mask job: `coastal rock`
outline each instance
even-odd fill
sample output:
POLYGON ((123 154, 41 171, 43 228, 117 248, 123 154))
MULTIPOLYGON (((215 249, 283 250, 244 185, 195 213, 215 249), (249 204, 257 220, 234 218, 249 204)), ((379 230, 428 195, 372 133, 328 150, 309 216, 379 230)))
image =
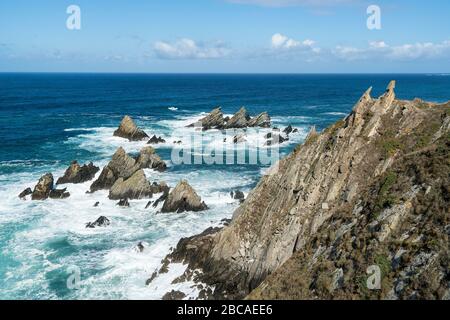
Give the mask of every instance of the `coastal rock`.
POLYGON ((201 119, 197 122, 189 125, 188 127, 200 127, 204 130, 215 129, 219 129, 223 128, 224 124, 224 121, 223 114, 220 107, 216 107, 218 108, 213 109, 208 115, 201 119))
POLYGON ((140 166, 136 164, 136 160, 126 154, 125 150, 120 146, 113 156, 111 161, 103 169, 98 179, 94 181, 90 188, 90 192, 94 192, 98 190, 106 189, 110 189, 116 181, 117 179, 121 178, 126 179, 133 175, 136 171, 140 169, 140 166))
POLYGON ((71 164, 66 170, 64 176, 59 178, 56 184, 63 184, 72 183, 76 184, 85 182, 93 179, 96 173, 100 170, 98 167, 94 166, 92 162, 87 165, 80 166, 76 160, 71 163, 71 164))
POLYGON ((288 135, 293 131, 293 127, 289 124, 283 131, 286 135, 288 135))
POLYGON ((153 135, 147 143, 148 144, 155 144, 164 143, 167 141, 162 138, 163 137, 158 137, 155 135, 153 135))
POLYGON ((115 205, 117 205, 121 207, 128 207, 130 206, 129 202, 127 198, 123 199, 122 199, 115 205))
POLYGON ((232 116, 227 122, 224 129, 241 128, 246 128, 248 125, 248 121, 251 119, 245 107, 242 107, 239 111, 232 116))
POLYGON ((94 207, 98 207, 100 203, 101 202, 96 201, 98 202, 95 202, 94 207))
POLYGON ((115 130, 113 135, 116 136, 128 139, 130 141, 137 141, 149 138, 147 134, 141 129, 137 127, 133 120, 128 115, 123 118, 123 119, 120 124, 119 129, 115 130))
POLYGON ((170 188, 166 188, 163 192, 163 194, 153 203, 153 207, 156 208, 160 203, 165 201, 168 197, 170 188))
POLYGON ((161 211, 165 213, 170 212, 175 212, 179 213, 187 211, 200 211, 205 210, 208 208, 205 203, 201 201, 201 198, 197 194, 194 189, 190 186, 186 180, 181 180, 177 185, 168 195, 164 203, 161 211))
POLYGON ((177 290, 178 291, 173 290, 171 291, 166 293, 162 298, 162 300, 183 300, 186 296, 186 294, 182 292, 177 290))
POLYGON ((249 120, 247 125, 250 127, 256 127, 269 128, 271 125, 271 121, 270 117, 267 112, 263 112, 261 113, 255 117, 254 117, 249 120))
POLYGON ((101 216, 94 222, 89 222, 86 224, 86 228, 104 227, 110 225, 110 221, 107 217, 103 216, 101 216))
POLYGON ((29 195, 33 193, 32 189, 28 187, 29 188, 27 188, 20 193, 18 197, 22 199, 25 199, 27 195, 29 195))
POLYGON ((193 282, 215 286, 211 298, 222 299, 360 299, 386 299, 392 288, 399 299, 441 299, 448 296, 448 267, 441 262, 448 260, 448 236, 445 226, 450 224, 448 212, 449 176, 443 173, 450 172, 448 157, 450 144, 446 134, 433 141, 437 131, 446 127, 444 121, 450 109, 450 102, 424 107, 413 102, 395 99, 395 83, 391 82, 383 95, 375 99, 370 96, 370 89, 364 94, 347 117, 319 133, 313 127, 304 143, 296 147, 292 153, 277 163, 276 170, 263 176, 241 205, 237 208, 229 225, 219 230, 209 230, 199 235, 180 240, 175 250, 167 256, 166 262, 187 264, 186 273, 199 271, 193 282), (383 269, 383 286, 381 290, 367 290, 361 286, 361 279, 367 279, 367 266, 378 265, 383 269), (407 251, 392 269, 392 259, 403 246, 407 251), (389 158, 393 158, 382 174, 376 175, 377 168, 389 158), (401 290, 394 291, 401 282, 401 290))
POLYGON ((47 173, 40 178, 32 193, 32 200, 44 200, 48 198, 50 193, 53 189, 53 185, 54 181, 53 175, 51 173, 47 173))
POLYGON ((244 200, 245 198, 245 196, 243 192, 239 190, 235 190, 230 192, 230 196, 234 199, 239 200, 244 200))
POLYGON ((267 146, 275 145, 276 144, 280 144, 284 142, 289 140, 289 138, 287 136, 286 138, 278 134, 274 134, 268 133, 266 136, 268 139, 264 145, 267 146))
POLYGON ((144 171, 141 169, 136 171, 132 176, 126 179, 122 178, 117 179, 113 186, 111 188, 109 194, 109 198, 112 200, 116 200, 125 198, 130 199, 136 199, 151 198, 153 194, 152 187, 146 178, 144 171))
POLYGON ((166 170, 167 166, 165 162, 157 155, 155 151, 152 147, 148 146, 141 149, 139 155, 136 159, 136 164, 139 168, 143 169, 148 168, 154 169, 160 172, 162 172, 166 170))
POLYGON ((49 194, 49 198, 56 199, 64 199, 69 197, 70 195, 70 193, 66 191, 68 189, 66 188, 62 189, 52 189, 49 194))

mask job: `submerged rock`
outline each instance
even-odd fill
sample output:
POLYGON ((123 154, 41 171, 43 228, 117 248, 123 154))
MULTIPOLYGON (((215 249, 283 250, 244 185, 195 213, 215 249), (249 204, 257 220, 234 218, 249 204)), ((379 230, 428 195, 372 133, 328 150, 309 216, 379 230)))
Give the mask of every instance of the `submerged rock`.
POLYGON ((121 178, 117 179, 117 180, 111 188, 109 194, 109 198, 112 200, 116 200, 125 198, 132 199, 136 199, 151 198, 153 194, 152 187, 146 178, 144 171, 140 169, 130 177, 127 179, 121 178))
POLYGON ((116 205, 120 206, 121 207, 129 207, 130 205, 128 199, 124 198, 126 199, 121 199, 116 205))
POLYGON ((205 210, 208 208, 205 203, 201 201, 201 198, 197 194, 194 189, 190 186, 186 180, 181 180, 177 185, 168 195, 164 203, 161 211, 166 213, 167 212, 175 212, 179 213, 187 211, 200 211, 205 210))
POLYGON ((19 198, 23 199, 28 195, 29 195, 33 193, 32 189, 28 187, 29 188, 27 188, 21 192, 18 196, 19 198))
POLYGON ((283 131, 284 133, 288 135, 289 134, 293 131, 293 127, 289 124, 283 131))
POLYGON ((100 202, 97 201, 94 205, 94 207, 98 207, 100 203, 100 202))
POLYGON ((101 216, 94 222, 89 222, 86 224, 86 228, 104 227, 110 225, 110 221, 107 217, 103 216, 101 216))
POLYGON ((162 172, 166 170, 167 166, 165 162, 157 155, 155 151, 152 147, 148 146, 141 149, 139 156, 136 159, 136 163, 138 167, 142 169, 149 168, 154 169, 160 172, 162 172))
POLYGON ((66 188, 62 189, 54 189, 50 191, 49 196, 50 198, 55 199, 64 199, 69 197, 70 195, 70 193, 66 191, 68 189, 66 188))
POLYGON ((265 136, 269 138, 268 139, 264 145, 267 146, 275 145, 276 144, 280 144, 284 142, 289 140, 289 138, 287 137, 285 138, 278 134, 268 134, 265 136))
POLYGON ((234 199, 239 200, 244 200, 245 198, 245 196, 243 192, 239 190, 235 190, 230 192, 230 196, 234 199))
POLYGON ((145 248, 142 242, 139 242, 136 247, 139 252, 143 252, 145 248))
POLYGON ((54 181, 53 175, 51 173, 47 173, 40 178, 32 193, 32 200, 44 200, 48 198, 50 193, 53 189, 53 185, 54 181))
POLYGON ((123 118, 119 127, 115 132, 114 130, 114 136, 125 138, 131 141, 137 141, 142 140, 146 138, 149 138, 147 134, 141 129, 137 127, 133 120, 128 115, 123 118))
POLYGON ((71 164, 66 170, 64 176, 59 178, 56 184, 61 184, 72 183, 76 184, 85 182, 93 179, 96 173, 100 170, 98 167, 94 166, 92 162, 87 165, 80 166, 76 160, 71 163, 71 164))
POLYGON ((163 137, 158 137, 155 135, 153 135, 147 143, 148 144, 155 144, 164 143, 167 141, 162 138, 163 137))

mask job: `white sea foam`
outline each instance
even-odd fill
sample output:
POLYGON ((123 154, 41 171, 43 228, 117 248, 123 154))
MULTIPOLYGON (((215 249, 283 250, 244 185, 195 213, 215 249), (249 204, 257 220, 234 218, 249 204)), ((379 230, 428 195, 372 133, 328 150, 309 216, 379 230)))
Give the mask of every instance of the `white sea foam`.
MULTIPOLYGON (((3 198, 0 204, 0 229, 13 230, 8 239, 8 246, 3 248, 1 254, 18 265, 7 270, 0 298, 8 297, 54 299, 64 298, 89 299, 158 299, 171 289, 183 291, 189 299, 198 295, 198 288, 189 282, 172 285, 172 280, 184 272, 185 266, 172 263, 167 274, 159 275, 148 287, 144 283, 160 265, 162 260, 181 238, 198 233, 211 226, 220 226, 222 218, 230 218, 239 203, 230 197, 229 191, 239 189, 247 194, 259 178, 254 171, 232 170, 228 167, 196 165, 180 170, 169 170, 162 173, 148 169, 144 170, 149 181, 166 181, 172 188, 182 179, 187 179, 210 208, 206 211, 197 213, 167 214, 157 214, 162 206, 145 208, 148 200, 132 200, 129 209, 116 206, 116 201, 108 200, 108 191, 99 191, 92 194, 86 194, 92 181, 81 184, 64 184, 71 195, 68 199, 39 201, 21 200, 16 196, 27 187, 33 187, 44 172, 51 171, 56 179, 63 174, 69 163, 51 162, 28 172, 0 175, 0 192, 3 198), (68 276, 67 269, 71 265, 79 266, 81 273, 81 289, 72 291, 65 288, 65 281, 68 276), (91 229, 85 227, 85 223, 94 221, 100 216, 106 216, 111 222, 110 226, 91 229), (143 252, 136 251, 136 246, 141 240, 145 247, 143 252), (98 207, 93 207, 96 202, 100 203, 98 207), (19 225, 26 226, 14 230, 19 225)), ((121 146, 128 152, 137 152, 146 145, 146 141, 131 142, 113 135, 114 127, 97 127, 93 128, 67 128, 66 132, 80 132, 63 143, 69 148, 89 151, 97 155, 95 165, 102 167, 106 165, 117 148, 121 146)), ((162 136, 168 142, 156 145, 157 149, 171 148, 174 141, 182 140, 182 145, 192 143, 189 138, 193 129, 186 126, 204 117, 204 113, 191 116, 177 116, 171 120, 156 121, 139 117, 139 125, 150 135, 162 136)), ((300 124, 298 133, 291 133, 288 144, 300 142, 307 135, 308 127, 300 124)), ((258 132, 248 131, 247 141, 250 147, 258 137, 272 129, 264 129, 258 132)), ((275 118, 276 124, 302 123, 306 118, 275 118)), ((26 167, 27 163, 15 161, 0 165, 26 167)), ((213 147, 217 140, 202 141, 205 146, 213 147)), ((224 148, 237 148, 242 147, 227 141, 224 148)), ((204 137, 212 136, 215 131, 208 131, 204 137)), ((170 167, 170 158, 165 160, 170 167)))

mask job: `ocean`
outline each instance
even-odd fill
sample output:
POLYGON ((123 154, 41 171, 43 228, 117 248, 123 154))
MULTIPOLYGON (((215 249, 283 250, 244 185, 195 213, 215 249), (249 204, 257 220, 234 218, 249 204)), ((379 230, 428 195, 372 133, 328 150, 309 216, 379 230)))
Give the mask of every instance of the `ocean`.
POLYGON ((169 280, 184 271, 183 265, 174 265, 167 274, 160 276, 148 286, 144 283, 160 265, 161 261, 180 238, 196 234, 211 226, 220 226, 223 218, 229 218, 240 203, 230 197, 230 191, 240 189, 246 194, 254 187, 264 172, 264 166, 256 164, 213 165, 171 164, 173 140, 184 142, 190 131, 184 127, 219 105, 226 114, 231 115, 244 105, 253 116, 266 110, 272 118, 273 125, 281 129, 290 124, 299 131, 279 147, 284 156, 304 139, 312 125, 321 130, 345 116, 368 87, 373 86, 373 97, 383 93, 390 79, 398 80, 396 91, 398 99, 413 99, 417 97, 430 101, 443 102, 450 99, 450 75, 276 75, 104 74, 27 74, 2 73, 0 79, 0 299, 160 299, 167 291, 181 289, 193 298, 198 291, 191 283, 171 284, 169 280), (146 142, 132 142, 113 136, 113 132, 127 113, 150 135, 162 136, 168 142, 156 146, 157 152, 168 164, 167 172, 144 171, 151 181, 165 181, 173 188, 180 179, 187 179, 209 207, 207 211, 195 213, 158 214, 153 206, 145 210, 146 200, 132 200, 130 208, 121 208, 107 198, 107 191, 86 194, 91 182, 66 185, 71 195, 68 199, 36 201, 18 199, 18 194, 27 187, 33 188, 40 176, 49 171, 59 178, 74 158, 81 163, 92 161, 99 167, 106 165, 119 145, 130 153, 136 153, 146 142), (84 225, 102 215, 107 216, 112 224, 104 228, 87 229, 84 225), (76 287, 68 285, 75 273, 79 280, 76 287), (135 249, 139 241, 145 245, 144 252, 135 249))

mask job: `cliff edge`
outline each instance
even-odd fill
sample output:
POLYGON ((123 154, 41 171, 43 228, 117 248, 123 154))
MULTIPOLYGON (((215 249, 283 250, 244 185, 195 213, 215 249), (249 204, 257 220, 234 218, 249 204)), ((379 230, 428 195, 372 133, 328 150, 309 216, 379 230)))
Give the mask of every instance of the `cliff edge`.
POLYGON ((312 129, 305 142, 285 158, 279 161, 278 168, 265 175, 234 214, 231 223, 222 229, 210 229, 199 235, 181 240, 174 251, 166 257, 164 263, 181 262, 188 264, 183 278, 205 283, 214 288, 206 297, 224 299, 248 298, 267 299, 379 299, 450 298, 449 248, 450 216, 448 209, 450 196, 450 160, 449 156, 450 102, 443 104, 428 103, 421 100, 405 101, 395 99, 395 81, 391 81, 384 94, 377 98, 371 98, 371 87, 362 96, 348 116, 320 133, 312 129), (368 284, 371 270, 380 270, 380 285, 374 291, 368 284))

